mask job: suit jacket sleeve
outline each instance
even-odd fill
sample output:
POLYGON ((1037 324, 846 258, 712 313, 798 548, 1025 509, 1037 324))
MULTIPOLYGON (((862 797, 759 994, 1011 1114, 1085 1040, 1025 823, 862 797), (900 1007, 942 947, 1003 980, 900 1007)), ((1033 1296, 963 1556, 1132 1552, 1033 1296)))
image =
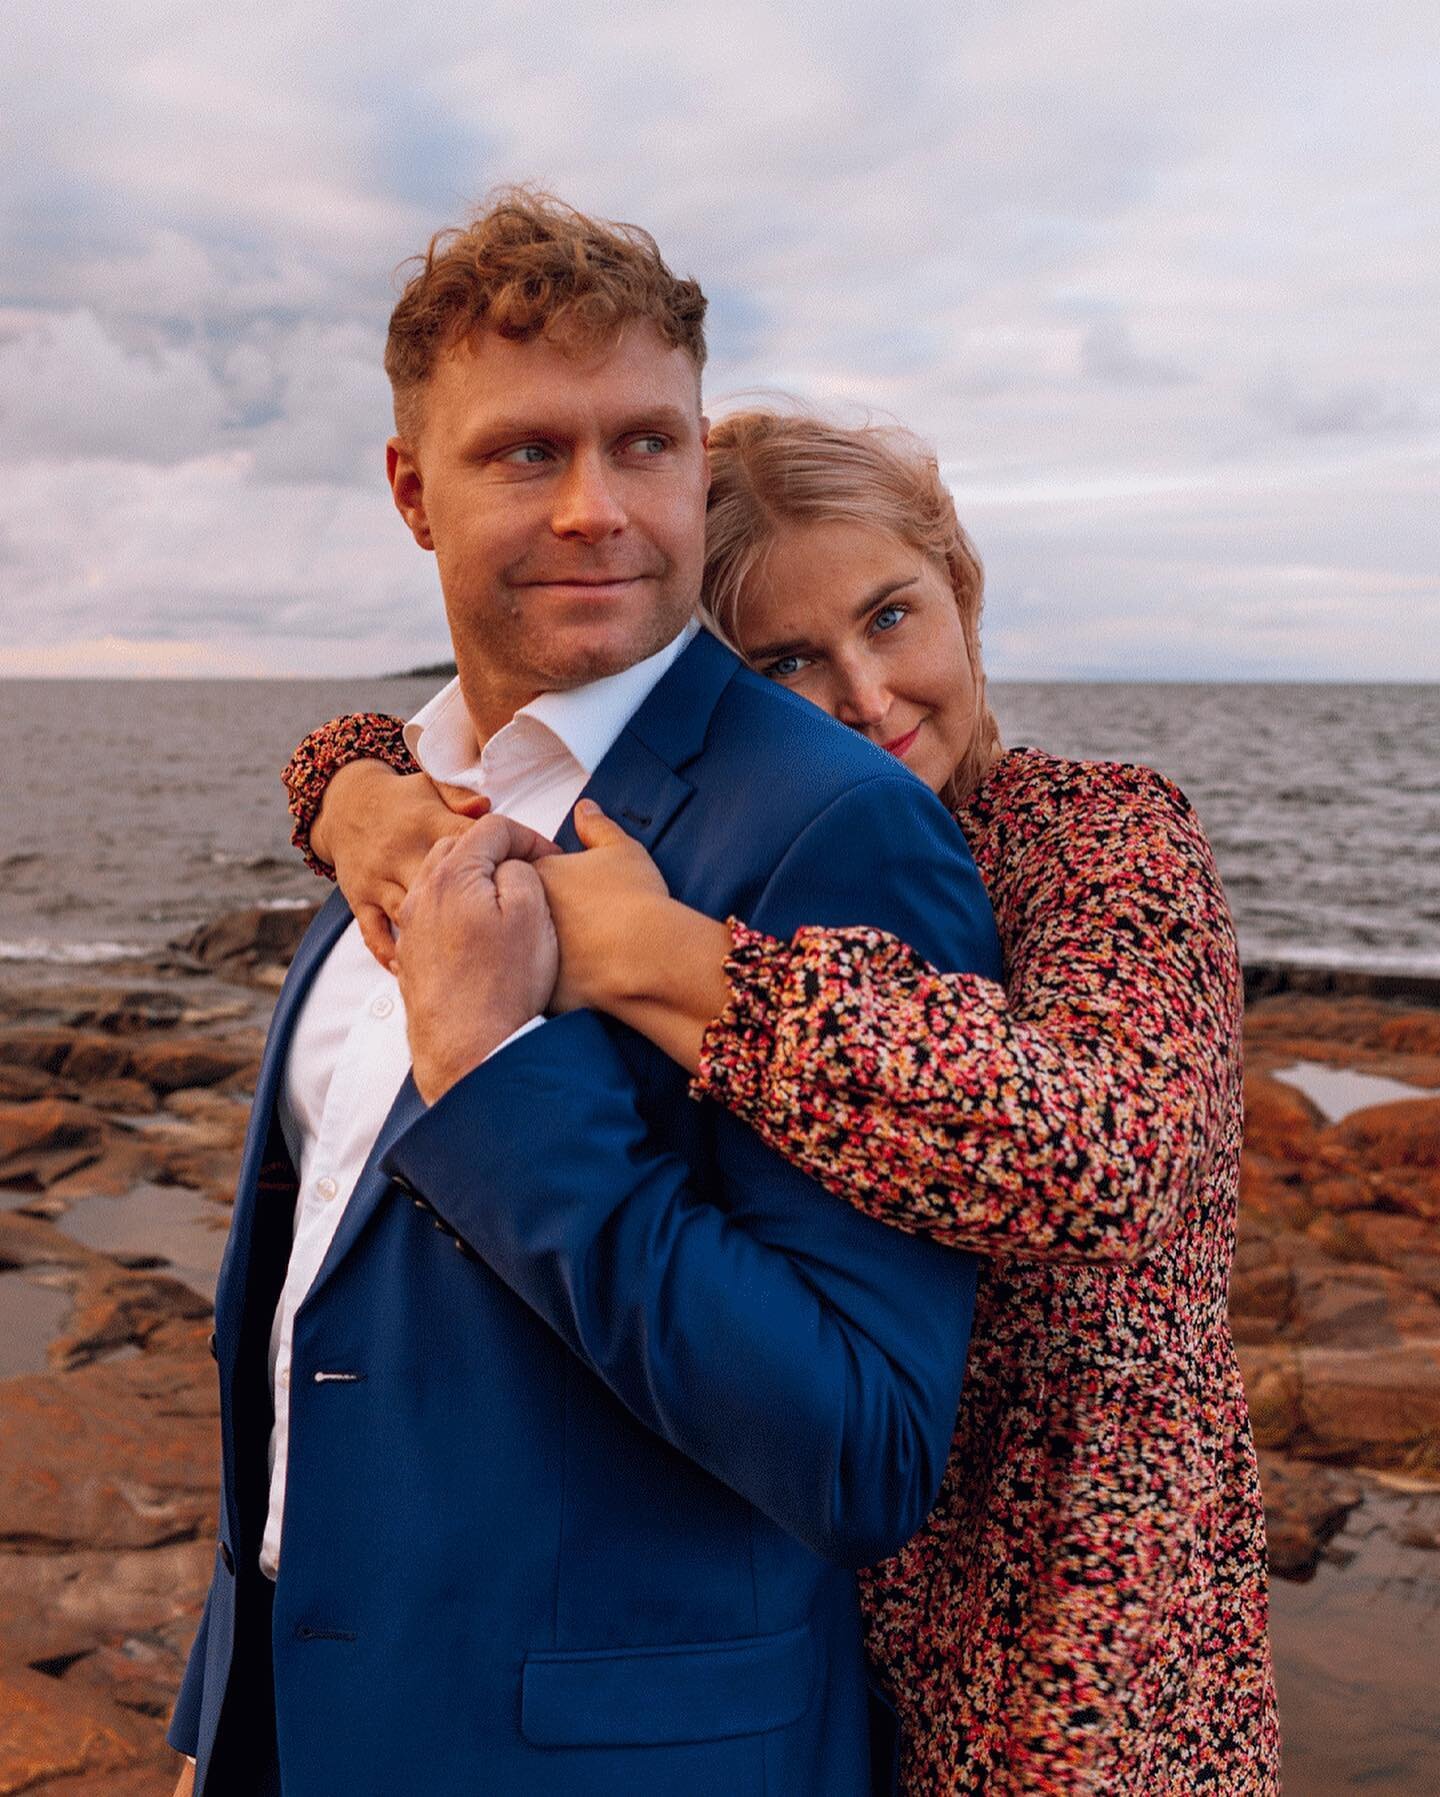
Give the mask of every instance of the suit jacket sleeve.
POLYGON ((166 1736, 167 1743, 177 1751, 193 1758, 197 1752, 210 1612, 210 1599, 208 1594, 196 1636, 193 1642, 175 1707, 166 1736))
MULTIPOLYGON (((725 1112, 711 1111, 712 1152, 701 1165, 663 1145, 653 1099, 684 1104, 684 1076, 647 1043, 591 1012, 559 1018, 502 1050, 450 1090, 389 1148, 385 1169, 428 1201, 642 1421, 825 1557, 857 1566, 885 1557, 917 1530, 935 1499, 952 1436, 974 1298, 974 1259, 880 1225, 833 1199, 725 1112)), ((897 932, 949 970, 998 974, 998 951, 987 900, 954 822, 916 781, 879 775, 833 803, 796 841, 763 890, 755 921, 777 932, 808 922, 870 921, 897 932)))

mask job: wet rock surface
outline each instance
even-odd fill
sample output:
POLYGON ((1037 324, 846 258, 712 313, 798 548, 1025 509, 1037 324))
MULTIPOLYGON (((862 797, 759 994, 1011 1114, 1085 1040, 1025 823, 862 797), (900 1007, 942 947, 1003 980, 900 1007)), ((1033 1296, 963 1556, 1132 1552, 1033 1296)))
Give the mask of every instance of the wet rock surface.
MULTIPOLYGON (((225 917, 127 986, 0 987, 0 1277, 45 1289, 45 1312, 63 1311, 34 1346, 34 1370, 0 1381, 0 1794, 36 1791, 46 1797, 161 1797, 176 1775, 162 1736, 214 1563, 218 1415, 206 1280, 218 1262, 270 994, 311 913, 258 911, 225 917)), ((1358 993, 1262 995, 1247 1014, 1247 1147, 1231 1310, 1261 1453, 1285 1716, 1307 1699, 1286 1689, 1321 1652, 1306 1630, 1331 1632, 1358 1577, 1348 1562, 1393 1552, 1408 1569, 1407 1625, 1440 1615, 1440 1009, 1358 993), (1307 1065, 1406 1087, 1386 1103, 1357 1102, 1338 1120, 1296 1083, 1307 1065)))

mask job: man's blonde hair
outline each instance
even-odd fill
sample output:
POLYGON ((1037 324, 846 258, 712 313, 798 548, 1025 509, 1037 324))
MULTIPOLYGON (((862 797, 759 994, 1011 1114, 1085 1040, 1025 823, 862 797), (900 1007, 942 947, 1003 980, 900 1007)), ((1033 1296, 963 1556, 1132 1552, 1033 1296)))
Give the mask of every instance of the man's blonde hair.
POLYGON ((439 231, 419 257, 390 320, 384 365, 393 389, 397 429, 405 436, 418 427, 423 390, 442 352, 485 329, 517 342, 543 336, 568 352, 583 353, 610 342, 629 322, 651 322, 667 344, 686 351, 699 373, 704 368, 706 299, 697 282, 673 275, 652 237, 640 227, 591 218, 546 193, 520 186, 498 189, 467 225, 439 231))
POLYGON ((987 701, 979 638, 984 575, 979 556, 959 522, 952 497, 941 480, 935 456, 918 438, 898 428, 871 426, 848 430, 816 416, 758 409, 734 413, 712 426, 709 439, 712 480, 708 504, 703 603, 715 631, 741 651, 745 592, 786 524, 834 522, 885 530, 943 566, 952 589, 975 679, 976 703, 972 732, 966 751, 941 796, 953 807, 971 796, 1000 747, 1000 730, 987 701))

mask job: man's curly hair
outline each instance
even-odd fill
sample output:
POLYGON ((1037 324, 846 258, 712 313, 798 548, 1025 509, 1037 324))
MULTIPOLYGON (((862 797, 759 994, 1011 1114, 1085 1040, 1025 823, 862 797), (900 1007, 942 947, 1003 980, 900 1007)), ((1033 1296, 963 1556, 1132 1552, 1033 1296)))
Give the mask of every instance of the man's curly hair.
POLYGON ((593 219, 544 192, 521 186, 498 189, 467 225, 438 231, 415 266, 390 321, 384 364, 393 388, 397 429, 406 436, 419 426, 422 390, 446 349, 483 329, 520 342, 543 336, 567 352, 583 353, 611 341, 626 324, 643 319, 653 324, 665 342, 688 353, 700 373, 706 358, 704 323, 707 301, 697 282, 676 277, 665 263, 652 236, 638 226, 593 219))

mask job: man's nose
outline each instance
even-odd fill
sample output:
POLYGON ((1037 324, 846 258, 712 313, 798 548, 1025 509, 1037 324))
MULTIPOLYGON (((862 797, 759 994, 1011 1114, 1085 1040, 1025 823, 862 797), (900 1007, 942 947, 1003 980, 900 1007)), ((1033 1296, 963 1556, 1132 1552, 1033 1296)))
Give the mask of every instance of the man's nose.
POLYGON ((622 530, 627 522, 627 514, 615 489, 613 473, 601 455, 582 452, 574 456, 559 487, 552 519, 552 530, 559 537, 577 537, 592 544, 622 530))

